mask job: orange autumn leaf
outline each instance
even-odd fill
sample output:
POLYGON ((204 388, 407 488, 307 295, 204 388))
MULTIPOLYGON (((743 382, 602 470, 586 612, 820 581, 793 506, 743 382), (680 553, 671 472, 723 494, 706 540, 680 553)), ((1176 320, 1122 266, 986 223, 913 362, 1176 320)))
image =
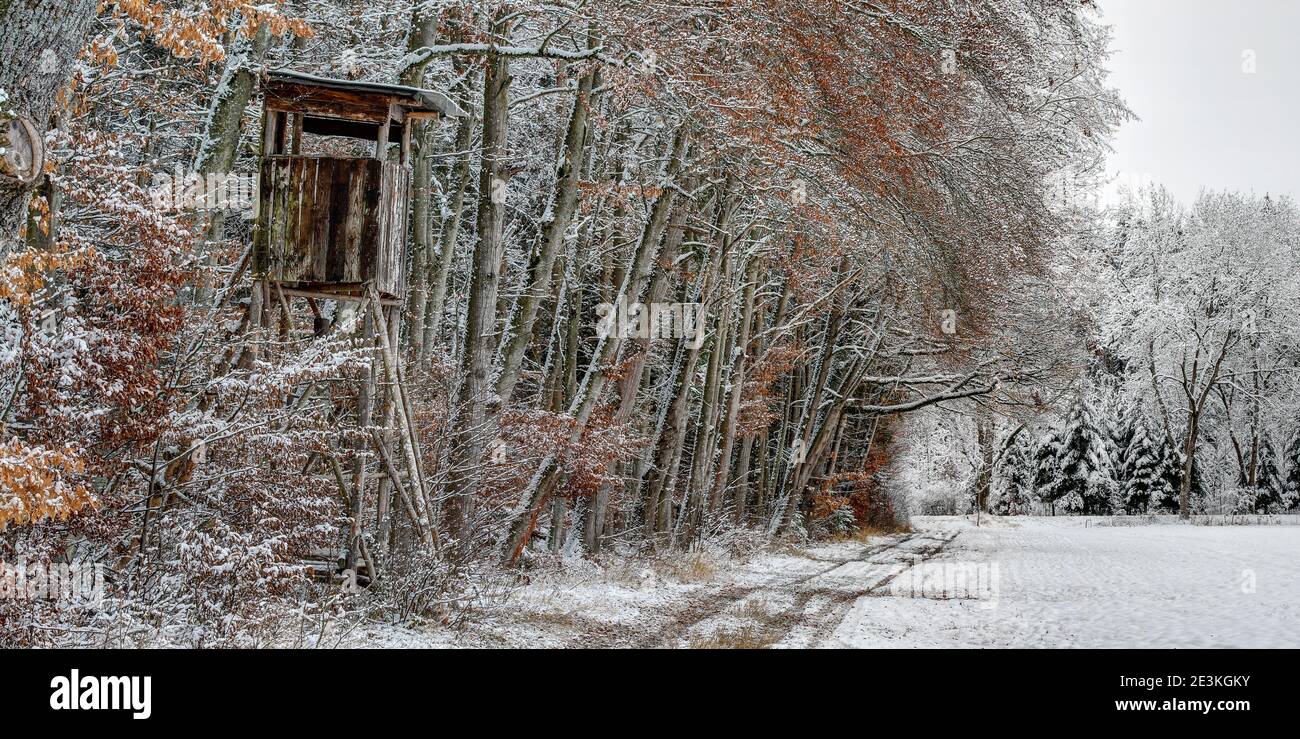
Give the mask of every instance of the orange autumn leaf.
POLYGON ((98 505, 98 501, 90 490, 82 484, 69 481, 68 477, 83 473, 86 464, 69 448, 55 449, 28 445, 16 438, 0 443, 0 530, 10 523, 26 524, 47 520, 63 520, 88 507, 92 508, 98 505))

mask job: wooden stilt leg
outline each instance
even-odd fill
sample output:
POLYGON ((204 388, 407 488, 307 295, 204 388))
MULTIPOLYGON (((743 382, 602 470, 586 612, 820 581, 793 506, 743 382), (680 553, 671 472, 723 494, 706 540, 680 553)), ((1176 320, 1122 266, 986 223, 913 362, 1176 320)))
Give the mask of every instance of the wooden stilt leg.
MULTIPOLYGON (((389 543, 389 531, 390 522, 387 517, 391 501, 392 487, 401 484, 400 479, 393 479, 391 475, 387 475, 379 480, 376 505, 376 531, 382 555, 386 557, 389 543)), ((391 459, 393 451, 392 447, 394 436, 393 432, 395 415, 394 390, 391 386, 385 386, 383 406, 383 425, 385 430, 382 436, 385 455, 391 459)), ((385 309, 387 325, 386 329, 391 343, 394 321, 396 312, 391 306, 385 309)))
POLYGON ((262 340, 261 331, 264 313, 263 306, 265 294, 263 280, 255 280, 252 286, 248 311, 248 319, 249 339, 248 344, 239 362, 240 368, 249 368, 258 358, 260 344, 262 340))
MULTIPOLYGON (((361 444, 357 450, 357 456, 353 470, 353 495, 351 515, 352 521, 349 533, 347 564, 349 568, 354 567, 356 558, 360 551, 359 542, 364 505, 366 484, 366 454, 365 445, 361 444)), ((379 360, 375 357, 372 361, 358 398, 358 423, 364 429, 372 425, 372 406, 378 371, 377 364, 379 360)), ((375 324, 367 314, 363 319, 363 346, 374 346, 375 324)))
MULTIPOLYGON (((398 437, 403 448, 408 473, 421 504, 425 519, 422 523, 430 544, 438 547, 438 538, 429 515, 431 510, 429 498, 420 469, 419 460, 420 453, 418 441, 414 433, 411 412, 405 398, 400 378, 397 358, 386 330, 379 333, 382 344, 380 354, 387 381, 391 385, 394 404, 394 413, 399 431, 398 437)), ((378 323, 382 320, 378 296, 371 287, 370 315, 378 323)))

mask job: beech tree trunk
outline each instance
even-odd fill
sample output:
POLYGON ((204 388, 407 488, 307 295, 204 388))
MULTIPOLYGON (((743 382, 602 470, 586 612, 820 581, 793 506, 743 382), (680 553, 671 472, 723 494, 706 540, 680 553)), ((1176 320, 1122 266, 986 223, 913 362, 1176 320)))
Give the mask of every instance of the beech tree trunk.
MULTIPOLYGON (((486 63, 484 81, 482 155, 479 182, 478 219, 478 240, 473 257, 462 369, 464 378, 460 393, 461 415, 450 458, 450 487, 446 510, 448 532, 456 541, 463 541, 468 512, 486 446, 492 434, 485 424, 488 419, 487 407, 491 390, 490 376, 495 345, 494 339, 503 245, 502 236, 505 210, 508 107, 509 63, 505 55, 491 54, 486 63)), ((505 28, 496 31, 505 37, 505 28)))
MULTIPOLYGON (((0 0, 0 88, 7 98, 0 106, 0 113, 6 117, 21 116, 29 120, 40 136, 44 136, 58 102, 58 95, 70 78, 98 7, 98 0, 0 0)), ((8 254, 27 218, 26 207, 30 186, 8 176, 0 175, 0 260, 8 254)))
MULTIPOLYGON (((656 200, 622 280, 614 301, 639 302, 648 284, 654 261, 678 193, 674 188, 666 187, 656 200)), ((601 338, 591 356, 591 360, 569 408, 576 421, 570 436, 573 441, 580 439, 604 387, 609 369, 613 364, 624 341, 616 334, 601 338)), ((504 555, 505 561, 513 561, 525 543, 533 521, 545 498, 545 491, 552 487, 556 472, 553 458, 547 458, 522 492, 520 503, 512 513, 504 555)), ((684 126, 677 130, 663 177, 666 185, 672 183, 679 174, 685 160, 689 136, 684 126)))
MULTIPOLYGON (((465 203, 465 197, 471 177, 471 147, 475 120, 472 112, 459 120, 455 142, 456 161, 451 176, 451 189, 448 208, 441 226, 438 243, 439 249, 436 261, 431 254, 427 259, 430 271, 427 278, 429 297, 424 313, 423 328, 423 337, 416 348, 417 359, 423 359, 431 345, 436 341, 442 326, 448 285, 448 277, 458 241, 465 203)), ((467 105, 465 110, 470 111, 472 107, 467 105)))
POLYGON ((553 211, 551 219, 544 224, 540 246, 530 262, 527 282, 517 301, 506 332, 501 372, 496 392, 504 402, 509 402, 520 376, 525 352, 532 340, 533 328, 541 302, 549 296, 554 263, 577 208, 578 186, 587 137, 586 126, 592 89, 597 74, 589 73, 581 78, 571 114, 564 146, 560 155, 553 197, 553 211))
MULTIPOLYGON (((216 96, 211 103, 207 128, 195 159, 194 172, 200 175, 230 173, 235 164, 245 111, 252 97, 258 72, 272 39, 269 29, 264 23, 258 29, 253 39, 241 41, 236 52, 229 55, 216 96)), ((204 261, 210 268, 213 264, 213 257, 208 253, 208 245, 221 239, 225 219, 223 211, 215 210, 209 218, 200 252, 205 254, 204 261)), ((200 285, 195 289, 194 298, 196 303, 204 302, 209 294, 206 285, 200 285)))
MULTIPOLYGON (((408 302, 405 317, 406 325, 405 340, 418 356, 424 340, 423 321, 429 292, 430 276, 429 264, 432 259, 432 237, 430 216, 433 130, 434 126, 425 121, 416 121, 411 126, 412 160, 411 200, 412 204, 411 245, 412 252, 408 302)), ((423 4, 417 3, 413 10, 407 40, 407 52, 434 44, 439 17, 423 4)), ((399 84, 421 88, 429 59, 406 67, 399 75, 399 84)))

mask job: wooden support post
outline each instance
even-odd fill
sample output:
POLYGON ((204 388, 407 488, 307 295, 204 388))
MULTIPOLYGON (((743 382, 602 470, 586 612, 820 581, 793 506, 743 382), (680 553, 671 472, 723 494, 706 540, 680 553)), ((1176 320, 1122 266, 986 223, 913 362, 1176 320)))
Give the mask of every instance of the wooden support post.
MULTIPOLYGON (((392 491, 394 487, 401 488, 401 479, 393 479, 392 475, 386 471, 385 476, 379 481, 376 504, 375 519, 375 526, 376 538, 380 543, 380 551, 382 556, 386 558, 389 549, 388 545, 391 528, 390 510, 392 491)), ((391 444, 386 433, 380 441, 386 445, 391 444)))
MULTIPOLYGON (((378 332, 381 342, 380 353, 387 379, 392 388, 395 414, 406 459, 407 469, 414 488, 423 502, 423 512, 427 518, 432 509, 418 461, 420 454, 418 440, 415 435, 410 409, 405 399, 403 387, 400 379, 397 359, 386 330, 378 332)), ((379 295, 372 285, 368 289, 371 298, 369 302, 370 314, 376 323, 381 322, 379 295)), ((431 520, 425 520, 425 529, 433 546, 438 547, 438 538, 431 520)))
POLYGON ((281 312, 281 316, 279 324, 279 336, 282 343, 287 344, 290 338, 293 327, 291 310, 287 299, 278 282, 273 283, 281 312))
POLYGON ((323 317, 316 302, 315 298, 307 298, 308 305, 313 315, 313 335, 317 337, 324 336, 328 331, 330 324, 329 320, 323 317))
POLYGON ((386 118, 379 125, 374 157, 382 162, 387 162, 387 153, 389 142, 389 128, 390 121, 386 118))
MULTIPOLYGON (((379 481, 376 504, 375 528, 382 553, 387 556, 390 523, 387 517, 390 504, 392 485, 401 485, 401 481, 390 474, 379 481)), ((383 426, 385 430, 381 437, 383 445, 382 452, 391 458, 393 435, 389 429, 393 428, 395 415, 394 388, 386 385, 383 397, 383 426)), ((386 323, 385 330, 389 332, 391 342, 393 316, 395 311, 392 307, 385 307, 386 323)))
POLYGON ((271 110, 265 110, 263 117, 262 146, 262 156, 268 156, 276 154, 275 148, 276 136, 277 111, 271 110))
POLYGON ((290 148, 290 152, 294 155, 299 155, 301 152, 301 148, 303 132, 303 123, 304 115, 301 113, 292 114, 292 132, 290 148))
POLYGON ((419 536, 427 541, 432 541, 426 533, 422 522, 425 517, 418 509, 417 500, 408 495, 406 488, 400 482, 401 478, 387 450, 390 444, 377 430, 371 429, 372 439, 384 465, 387 474, 393 481, 393 486, 398 492, 400 498, 419 536))
MULTIPOLYGON (((351 515, 352 521, 349 532, 347 565, 350 569, 355 562, 361 530, 361 523, 364 510, 366 475, 365 444, 358 447, 353 470, 353 495, 351 515)), ((367 376, 358 396, 358 424, 364 430, 372 425, 372 404, 378 370, 376 362, 372 360, 367 376)), ((363 326, 362 333, 363 345, 372 346, 374 342, 375 323, 368 314, 362 317, 363 326)))
POLYGON ((265 305, 267 292, 264 279, 255 279, 251 287, 248 311, 248 333, 245 338, 247 345, 239 363, 241 368, 250 368, 259 357, 260 347, 263 341, 262 330, 265 325, 266 309, 265 305))
POLYGON ((265 331, 269 330, 271 324, 272 314, 275 304, 272 294, 271 284, 269 280, 264 278, 258 282, 262 294, 261 299, 261 307, 262 311, 260 321, 260 327, 265 331))

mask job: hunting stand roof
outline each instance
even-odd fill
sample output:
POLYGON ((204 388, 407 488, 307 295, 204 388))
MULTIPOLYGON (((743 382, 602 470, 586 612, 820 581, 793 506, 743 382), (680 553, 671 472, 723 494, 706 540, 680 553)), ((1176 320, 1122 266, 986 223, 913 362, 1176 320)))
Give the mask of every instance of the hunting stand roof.
POLYGON ((466 113, 440 92, 405 86, 328 78, 282 69, 267 72, 263 87, 268 106, 280 110, 305 112, 308 118, 316 117, 341 118, 378 123, 390 111, 399 113, 432 114, 449 117, 462 117, 466 113))

